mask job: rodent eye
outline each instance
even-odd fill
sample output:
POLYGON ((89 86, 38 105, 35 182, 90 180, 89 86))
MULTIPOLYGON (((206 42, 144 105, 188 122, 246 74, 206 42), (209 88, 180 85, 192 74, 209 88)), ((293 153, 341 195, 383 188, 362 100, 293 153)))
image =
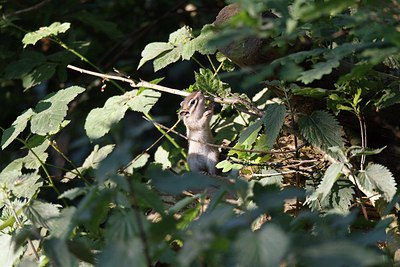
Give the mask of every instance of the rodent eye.
POLYGON ((189 101, 189 106, 193 106, 196 102, 196 99, 193 99, 189 101))

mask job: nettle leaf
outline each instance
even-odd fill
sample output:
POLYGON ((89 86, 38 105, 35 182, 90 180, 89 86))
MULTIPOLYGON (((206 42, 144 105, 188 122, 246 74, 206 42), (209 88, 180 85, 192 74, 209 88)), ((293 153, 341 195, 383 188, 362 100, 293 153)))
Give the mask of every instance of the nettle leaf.
POLYGON ((253 232, 251 231, 243 231, 239 236, 234 245, 236 257, 239 266, 249 266, 247 267, 256 266, 280 266, 289 248, 290 241, 286 233, 274 224, 265 224, 261 230, 253 232))
POLYGON ((144 113, 148 113, 158 100, 160 98, 161 94, 160 92, 148 89, 145 90, 140 92, 139 90, 133 90, 129 92, 125 93, 129 99, 128 103, 127 104, 131 110, 144 113))
POLYGON ((8 181, 9 183, 7 187, 8 189, 12 190, 14 196, 24 198, 31 199, 37 193, 39 189, 43 184, 43 182, 38 182, 41 178, 39 175, 32 173, 28 174, 24 174, 16 177, 9 177, 8 181))
POLYGON ((366 169, 360 172, 357 178, 361 186, 362 187, 369 191, 373 191, 382 193, 384 198, 389 203, 393 197, 396 193, 397 188, 396 186, 396 182, 393 175, 388 168, 379 164, 369 164, 366 169))
POLYGON ((147 266, 144 250, 141 239, 137 237, 129 240, 118 240, 115 242, 108 244, 101 253, 98 258, 98 261, 96 261, 96 266, 103 267, 126 266, 147 266))
POLYGON ((135 215, 131 209, 127 210, 115 210, 109 218, 106 225, 104 233, 105 235, 106 242, 111 243, 121 240, 128 241, 138 236, 139 232, 135 217, 135 215))
POLYGON ((70 23, 65 23, 55 22, 50 25, 51 26, 45 27, 41 27, 39 30, 32 32, 26 34, 23 39, 22 42, 24 44, 24 48, 28 45, 33 44, 31 45, 35 45, 37 41, 38 41, 43 38, 51 36, 55 36, 59 34, 59 33, 63 33, 67 31, 70 27, 70 23))
POLYGON ((174 47, 172 44, 163 42, 155 42, 147 45, 144 49, 141 54, 142 57, 137 68, 138 69, 142 66, 148 61, 153 59, 165 52, 173 49, 174 47))
POLYGON ((102 108, 96 108, 91 110, 86 119, 84 127, 87 135, 91 140, 97 139, 103 136, 116 124, 123 118, 128 108, 127 104, 128 98, 123 95, 117 95, 109 98, 106 102, 102 108))
POLYGON ((22 76, 22 84, 25 89, 28 89, 44 81, 48 80, 55 74, 57 65, 53 63, 45 63, 36 68, 31 72, 27 74, 22 76))
POLYGON ((307 70, 301 73, 300 77, 296 80, 303 82, 304 84, 308 84, 314 81, 314 80, 318 80, 322 78, 323 75, 330 74, 334 68, 337 68, 340 64, 340 62, 338 58, 331 58, 324 62, 320 62, 314 65, 313 66, 311 70, 307 70))
POLYGON ((12 235, 7 235, 9 234, 2 233, 0 236, 0 255, 2 266, 15 266, 14 264, 17 260, 21 258, 25 251, 25 250, 22 246, 18 248, 15 247, 15 241, 12 235))
POLYGON ((268 105, 263 118, 262 119, 265 129, 265 133, 267 137, 267 144, 268 148, 272 148, 273 144, 274 144, 283 125, 286 113, 286 109, 285 105, 274 103, 275 104, 268 105))
POLYGON ((58 217, 59 215, 59 211, 58 206, 54 205, 54 204, 42 202, 34 200, 30 202, 30 203, 24 210, 25 215, 31 220, 34 225, 43 227, 47 229, 50 229, 55 221, 58 217))
POLYGON ((324 175, 321 182, 316 190, 312 195, 308 196, 304 204, 309 204, 314 201, 318 200, 322 202, 328 195, 331 191, 332 188, 334 184, 339 178, 341 176, 341 172, 344 165, 343 163, 333 163, 333 164, 329 166, 324 175))
POLYGON ((329 152, 327 148, 334 146, 338 146, 339 148, 343 148, 344 144, 341 134, 340 127, 336 119, 332 115, 325 111, 314 111, 310 116, 306 116, 299 119, 299 129, 301 133, 305 138, 309 142, 313 145, 319 147, 326 152, 329 152))
POLYGON ((29 109, 19 116, 17 118, 13 123, 12 126, 4 131, 2 137, 1 141, 2 149, 4 149, 25 129, 28 122, 31 118, 34 113, 32 109, 29 109))
POLYGON ((47 95, 44 99, 39 102, 35 108, 35 112, 31 119, 31 132, 40 135, 51 135, 57 133, 60 129, 64 120, 65 116, 67 115, 68 105, 74 98, 85 90, 84 88, 77 86, 73 86, 68 88, 60 90, 57 92, 47 95))
POLYGON ((348 181, 338 180, 333 186, 329 193, 323 201, 316 201, 309 203, 312 210, 323 211, 333 213, 331 212, 342 214, 347 214, 349 211, 349 209, 353 202, 354 189, 349 185, 348 181))
POLYGON ((251 123, 239 136, 239 138, 238 143, 243 145, 247 147, 251 147, 254 142, 256 141, 258 134, 262 127, 263 121, 261 119, 251 123))

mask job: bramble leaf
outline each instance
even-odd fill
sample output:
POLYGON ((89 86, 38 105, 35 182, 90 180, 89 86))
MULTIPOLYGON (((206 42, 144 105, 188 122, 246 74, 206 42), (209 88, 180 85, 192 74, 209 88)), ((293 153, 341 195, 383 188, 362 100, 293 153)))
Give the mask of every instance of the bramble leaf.
POLYGON ((155 42, 147 45, 144 49, 141 54, 142 57, 137 68, 138 70, 144 64, 148 61, 153 59, 165 52, 173 49, 174 47, 172 44, 163 42, 155 42))
POLYGON ((54 134, 58 132, 66 115, 67 115, 68 105, 76 96, 85 91, 85 89, 81 87, 77 86, 72 86, 65 89, 60 90, 54 93, 48 95, 37 104, 34 110, 35 114, 32 115, 31 122, 31 132, 39 135, 43 135, 54 134))
POLYGON ((32 32, 26 34, 23 39, 22 42, 24 44, 24 48, 28 45, 35 45, 37 41, 38 41, 43 38, 48 37, 53 35, 54 36, 58 35, 59 33, 63 33, 67 31, 70 27, 70 23, 65 23, 55 22, 50 25, 51 26, 45 27, 41 27, 39 30, 32 32))
POLYGON ((28 122, 31 118, 34 113, 32 109, 29 109, 19 116, 17 118, 13 123, 12 126, 4 131, 2 137, 1 141, 2 149, 4 149, 25 129, 28 122))

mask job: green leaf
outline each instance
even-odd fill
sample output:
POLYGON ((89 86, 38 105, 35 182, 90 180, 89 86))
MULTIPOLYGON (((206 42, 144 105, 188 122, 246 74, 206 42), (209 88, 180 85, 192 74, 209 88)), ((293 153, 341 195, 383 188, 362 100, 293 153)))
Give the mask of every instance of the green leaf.
POLYGON ((326 96, 333 92, 330 90, 319 88, 305 87, 307 88, 294 88, 291 90, 294 95, 299 95, 312 97, 317 98, 321 98, 326 96))
POLYGON ((236 170, 242 169, 243 165, 236 163, 231 163, 231 162, 227 160, 224 160, 217 163, 216 168, 221 169, 222 169, 222 172, 226 173, 233 169, 236 170))
POLYGON ((350 148, 349 147, 349 152, 351 156, 351 157, 365 155, 376 155, 382 152, 387 146, 385 146, 379 149, 365 148, 363 148, 358 146, 354 146, 350 148))
POLYGON ((378 192, 383 194, 383 198, 389 203, 393 197, 396 193, 397 188, 396 186, 396 182, 392 173, 386 167, 379 164, 369 164, 366 169, 361 171, 357 177, 359 182, 362 187, 369 191, 373 191, 378 192))
POLYGON ((42 82, 50 79, 55 73, 56 69, 56 65, 52 63, 45 63, 34 69, 32 72, 22 76, 22 84, 25 89, 28 89, 42 82))
POLYGON ((290 241, 286 233, 274 224, 265 224, 261 230, 253 232, 249 230, 241 232, 234 245, 237 262, 239 266, 249 267, 256 266, 274 267, 282 264, 284 257, 289 249, 290 241))
POLYGON ((187 26, 183 26, 183 27, 170 34, 168 42, 173 45, 177 46, 182 45, 190 41, 191 38, 192 40, 192 33, 191 28, 190 28, 187 26))
POLYGON ((156 151, 154 155, 154 161, 162 165, 163 169, 168 169, 172 167, 172 164, 170 160, 169 159, 169 151, 162 147, 164 146, 159 146, 156 151))
POLYGON ((48 229, 50 229, 57 218, 58 218, 59 214, 59 210, 57 206, 52 204, 34 200, 30 202, 30 203, 24 210, 25 215, 31 220, 34 225, 44 227, 48 229))
POLYGON ((137 68, 138 70, 144 64, 148 61, 153 59, 165 52, 173 49, 174 47, 172 44, 163 42, 155 42, 147 45, 144 49, 141 54, 142 57, 137 68))
POLYGON ((299 119, 299 128, 301 133, 305 138, 309 142, 314 146, 319 147, 326 152, 329 152, 328 148, 333 146, 337 146, 342 149, 344 145, 341 135, 340 127, 337 121, 332 115, 325 111, 314 111, 310 116, 306 116, 299 119))
POLYGON ((283 181, 283 175, 276 171, 271 169, 268 169, 264 168, 263 170, 262 168, 261 174, 267 176, 262 178, 259 181, 260 184, 264 186, 274 184, 281 185, 283 181))
MULTIPOLYGON (((117 209, 119 210, 115 210, 109 218, 104 232, 105 238, 107 243, 111 243, 119 241, 128 241, 133 239, 138 236, 139 232, 133 209, 125 210, 117 209)), ((142 218, 142 224, 144 221, 142 218)))
POLYGON ((108 244, 99 256, 96 266, 103 267, 113 267, 117 266, 126 267, 132 266, 143 267, 148 266, 147 262, 145 257, 143 245, 139 237, 133 239, 127 240, 118 240, 112 243, 108 244))
POLYGON ((32 71, 32 69, 46 62, 46 57, 41 53, 35 51, 31 51, 27 50, 29 51, 23 51, 19 60, 11 63, 7 65, 5 69, 4 78, 11 79, 18 79, 32 71))
POLYGON ((87 136, 92 140, 98 139, 108 133, 111 128, 123 118, 129 106, 125 105, 128 100, 123 94, 118 96, 110 97, 106 102, 102 108, 96 108, 91 110, 86 119, 84 127, 86 132, 87 136))
POLYGON ((3 232, 0 236, 0 257, 2 265, 3 266, 15 266, 14 263, 15 262, 22 256, 24 252, 24 248, 22 247, 18 248, 16 252, 14 248, 14 243, 12 239, 12 236, 4 233, 3 232))
POLYGON ((171 50, 172 51, 167 52, 154 60, 153 63, 154 70, 155 72, 169 65, 170 64, 175 62, 179 60, 181 56, 183 47, 177 47, 171 50))
POLYGON ((12 126, 4 131, 2 137, 1 141, 2 149, 4 149, 25 129, 28 122, 31 118, 34 113, 32 109, 29 109, 23 113, 19 116, 17 118, 13 123, 12 126))
POLYGON ((66 115, 67 115, 68 105, 74 98, 85 90, 84 88, 77 86, 73 86, 68 88, 60 90, 57 92, 47 95, 44 99, 39 102, 35 108, 35 113, 31 119, 31 132, 40 135, 50 135, 54 134, 58 132, 66 115))
POLYGON ((65 240, 58 238, 48 238, 50 239, 45 239, 43 243, 43 248, 46 256, 50 259, 53 266, 76 266, 77 263, 76 260, 70 252, 69 252, 67 244, 65 240))
POLYGON ((50 25, 51 26, 45 27, 41 27, 39 30, 32 32, 26 34, 23 39, 22 42, 24 44, 24 48, 28 45, 33 44, 31 45, 35 45, 37 41, 38 41, 43 38, 51 36, 55 36, 59 34, 59 33, 63 33, 67 31, 70 27, 70 23, 65 23, 55 22, 50 25))
POLYGON ((256 141, 258 134, 261 129, 263 122, 263 120, 258 120, 256 121, 251 123, 239 136, 239 138, 238 143, 243 145, 247 147, 251 147, 254 142, 256 141))
POLYGON ((144 113, 148 113, 158 100, 160 98, 161 94, 160 92, 149 89, 147 89, 141 92, 137 90, 133 90, 129 92, 125 93, 129 100, 127 104, 131 110, 144 113))
POLYGON ((318 80, 322 78, 322 76, 326 74, 330 74, 334 68, 337 68, 340 64, 339 59, 335 58, 331 58, 333 59, 330 59, 325 62, 320 62, 316 64, 314 64, 312 69, 310 70, 303 71, 300 76, 297 80, 303 82, 304 84, 308 84, 314 81, 314 80, 318 80))
POLYGON ((286 114, 286 109, 285 105, 273 103, 275 104, 268 105, 264 115, 262 119, 265 129, 265 133, 267 137, 267 144, 268 148, 272 148, 273 144, 274 144, 283 125, 286 114))
POLYGON ((25 174, 15 177, 9 177, 8 181, 9 183, 10 184, 6 187, 11 190, 16 197, 30 199, 35 196, 39 189, 43 184, 43 182, 38 182, 41 177, 39 175, 32 173, 28 173, 30 174, 25 174))
POLYGON ((132 174, 134 169, 136 169, 144 167, 150 157, 151 156, 147 153, 146 153, 139 155, 139 157, 135 158, 129 165, 125 170, 126 173, 132 174))
POLYGON ((58 196, 58 199, 65 198, 70 199, 68 200, 73 200, 79 196, 84 195, 88 192, 87 191, 85 188, 77 187, 76 188, 72 188, 63 192, 63 193, 58 196))
POLYGON ((342 169, 344 165, 343 163, 334 163, 329 166, 324 175, 321 182, 315 192, 310 196, 306 198, 305 204, 318 200, 322 202, 328 195, 331 191, 332 188, 334 184, 340 176, 341 174, 342 169))
POLYGON ((400 102, 400 91, 397 86, 396 88, 391 89, 393 88, 383 90, 383 94, 380 99, 376 102, 375 106, 376 106, 378 110, 381 109, 386 108, 395 104, 399 104, 400 102))
POLYGON ((216 50, 216 48, 209 45, 208 42, 215 37, 215 33, 213 31, 213 26, 209 24, 206 24, 202 29, 200 35, 195 38, 184 44, 182 54, 182 59, 187 60, 189 60, 193 55, 196 51, 204 55, 210 54, 214 54, 216 50))

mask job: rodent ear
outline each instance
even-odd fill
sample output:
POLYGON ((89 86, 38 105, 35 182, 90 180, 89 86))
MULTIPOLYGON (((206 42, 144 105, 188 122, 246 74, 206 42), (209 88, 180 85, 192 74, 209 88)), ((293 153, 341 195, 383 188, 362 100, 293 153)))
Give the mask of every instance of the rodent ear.
POLYGON ((181 103, 180 101, 180 106, 183 107, 183 105, 184 101, 182 101, 181 103))

